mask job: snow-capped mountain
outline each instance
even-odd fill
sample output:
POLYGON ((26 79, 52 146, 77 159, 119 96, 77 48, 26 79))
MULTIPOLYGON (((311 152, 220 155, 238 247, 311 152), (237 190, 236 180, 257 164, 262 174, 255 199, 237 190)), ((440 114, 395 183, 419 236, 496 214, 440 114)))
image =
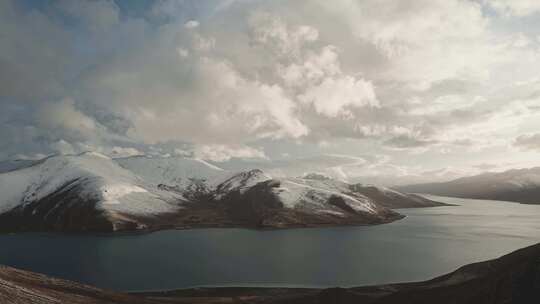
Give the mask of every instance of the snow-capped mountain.
POLYGON ((106 156, 96 153, 84 153, 79 155, 50 157, 32 166, 0 174, 0 227, 6 229, 14 223, 22 229, 64 229, 115 230, 126 224, 138 226, 137 221, 128 216, 141 217, 175 212, 177 203, 181 198, 154 188, 129 171, 122 168, 114 161, 106 156))
POLYGON ((160 157, 136 156, 135 157, 119 158, 114 160, 123 168, 130 171, 138 176, 143 180, 157 187, 161 190, 172 192, 182 196, 184 199, 192 201, 198 197, 209 194, 219 183, 233 174, 203 160, 184 157, 160 157))
POLYGON ((352 185, 317 174, 311 174, 296 178, 274 178, 259 169, 233 173, 198 159, 175 157, 168 158, 136 157, 113 159, 97 153, 90 152, 77 155, 54 156, 0 174, 0 229, 5 231, 16 230, 41 230, 114 231, 119 230, 229 226, 268 227, 298 227, 328 225, 372 224, 388 222, 400 218, 399 214, 387 208, 433 206, 439 204, 417 196, 412 196, 373 186, 352 185))
POLYGON ((398 187, 395 190, 417 193, 423 193, 446 196, 479 199, 510 201, 532 204, 540 204, 540 167, 526 169, 515 169, 497 173, 486 173, 474 176, 461 178, 452 181, 441 183, 436 183, 420 184, 398 187))
POLYGON ((248 189, 252 187, 261 182, 263 182, 271 179, 272 178, 261 170, 257 169, 247 171, 238 173, 233 175, 217 185, 215 191, 214 197, 218 199, 228 193, 237 191, 243 193, 248 189))
POLYGON ((181 186, 188 186, 193 179, 201 179, 211 184, 215 181, 222 179, 231 173, 222 169, 203 160, 191 158, 179 157, 160 157, 134 156, 125 158, 118 158, 114 160, 122 167, 141 177, 146 181, 155 184, 161 184, 181 186))
POLYGON ((285 178, 273 179, 260 170, 256 169, 245 172, 241 172, 218 185, 212 199, 222 206, 226 206, 226 211, 232 219, 250 226, 265 227, 277 227, 334 225, 367 224, 382 223, 401 218, 399 214, 383 207, 379 207, 374 201, 358 193, 350 193, 346 187, 341 187, 341 182, 321 184, 316 181, 302 178, 285 178))

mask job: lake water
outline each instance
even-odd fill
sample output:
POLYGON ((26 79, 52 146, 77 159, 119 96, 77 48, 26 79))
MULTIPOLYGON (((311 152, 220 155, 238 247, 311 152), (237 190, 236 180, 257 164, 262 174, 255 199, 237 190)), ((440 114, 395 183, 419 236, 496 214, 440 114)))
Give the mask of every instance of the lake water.
POLYGON ((408 217, 394 223, 376 226, 260 231, 241 229, 221 229, 171 230, 139 235, 104 236, 100 235, 22 234, 0 235, 0 264, 8 265, 116 290, 148 290, 181 288, 204 285, 233 286, 307 286, 311 287, 352 286, 427 279, 445 273, 465 264, 497 257, 522 247, 540 242, 540 206, 501 202, 442 198, 436 198, 440 201, 457 204, 461 206, 399 210, 408 217))

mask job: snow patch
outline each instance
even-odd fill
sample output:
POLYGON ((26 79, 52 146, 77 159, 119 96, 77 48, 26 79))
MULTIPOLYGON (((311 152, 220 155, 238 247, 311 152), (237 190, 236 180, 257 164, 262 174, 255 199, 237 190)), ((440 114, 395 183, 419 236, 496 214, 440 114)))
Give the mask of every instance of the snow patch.
POLYGON ((101 194, 103 198, 102 204, 117 204, 121 203, 118 200, 127 195, 131 193, 148 193, 148 191, 140 187, 134 185, 124 184, 117 184, 113 185, 106 185, 101 188, 101 194))

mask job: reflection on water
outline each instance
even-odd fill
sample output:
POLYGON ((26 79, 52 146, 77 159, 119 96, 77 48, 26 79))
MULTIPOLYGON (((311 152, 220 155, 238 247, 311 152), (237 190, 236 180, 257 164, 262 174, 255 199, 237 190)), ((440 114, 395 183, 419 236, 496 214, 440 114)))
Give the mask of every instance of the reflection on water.
POLYGON ((352 286, 427 279, 445 273, 465 264, 496 257, 521 247, 540 242, 540 206, 490 201, 481 201, 447 198, 437 198, 442 201, 461 205, 459 206, 399 210, 408 216, 404 219, 390 224, 376 226, 260 231, 237 229, 205 229, 185 231, 164 231, 141 235, 103 236, 84 236, 49 234, 22 234, 0 235, 0 263, 117 290, 135 290, 168 289, 205 285, 323 286, 352 286))

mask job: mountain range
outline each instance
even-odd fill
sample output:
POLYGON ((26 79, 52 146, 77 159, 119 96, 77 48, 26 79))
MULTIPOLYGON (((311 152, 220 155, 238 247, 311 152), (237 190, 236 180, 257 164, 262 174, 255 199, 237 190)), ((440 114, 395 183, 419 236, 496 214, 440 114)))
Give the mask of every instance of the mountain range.
POLYGON ((385 223, 404 217, 391 209, 402 208, 438 206, 444 205, 416 195, 404 194, 387 188, 361 184, 350 184, 319 174, 311 173, 299 177, 275 178, 258 169, 237 172, 223 169, 200 159, 180 157, 152 157, 142 156, 113 159, 95 152, 73 155, 56 155, 37 161, 3 162, 0 167, 0 231, 117 231, 150 230, 170 228, 219 227, 276 228, 328 226, 333 225, 361 225, 385 223))
POLYGON ((509 201, 530 204, 540 204, 540 167, 534 167, 536 168, 516 169, 495 173, 486 173, 478 175, 456 179, 448 182, 418 184, 394 187, 398 191, 404 191, 410 193, 422 193, 435 195, 477 199, 509 201))

